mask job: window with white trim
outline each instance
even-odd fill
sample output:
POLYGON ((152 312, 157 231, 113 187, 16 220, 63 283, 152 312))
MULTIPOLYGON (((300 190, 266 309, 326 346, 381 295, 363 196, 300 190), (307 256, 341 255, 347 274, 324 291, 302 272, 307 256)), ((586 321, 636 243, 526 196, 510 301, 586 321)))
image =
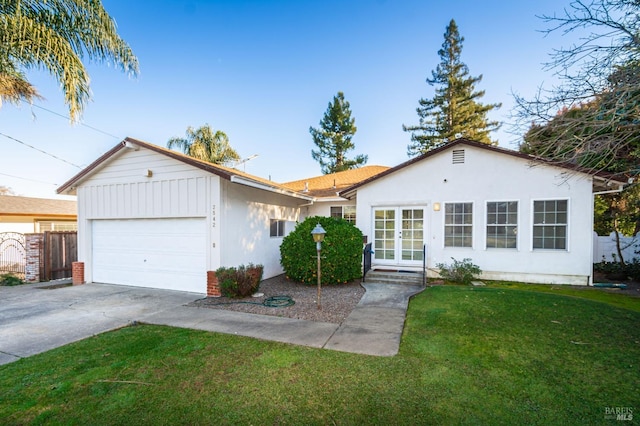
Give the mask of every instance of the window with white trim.
POLYGON ((472 239, 473 225, 472 221, 473 211, 473 203, 469 202, 467 203, 445 203, 445 218, 444 241, 445 247, 472 247, 472 239))
POLYGON ((567 250, 568 205, 568 200, 541 200, 534 202, 533 208, 534 212, 533 223, 533 249, 567 250))
POLYGON ((487 202, 486 248, 517 248, 518 201, 502 201, 500 202, 487 202))
POLYGON ((270 237, 283 237, 285 233, 285 220, 271 219, 270 222, 270 237))
POLYGON ((330 213, 331 217, 337 218, 341 218, 355 225, 356 221, 356 206, 334 206, 330 208, 330 213))

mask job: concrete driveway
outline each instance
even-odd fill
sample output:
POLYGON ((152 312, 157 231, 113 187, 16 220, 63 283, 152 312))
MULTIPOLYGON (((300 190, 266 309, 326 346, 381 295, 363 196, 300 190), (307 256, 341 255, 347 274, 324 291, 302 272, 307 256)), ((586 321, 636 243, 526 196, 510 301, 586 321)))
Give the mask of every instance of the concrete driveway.
POLYGON ((409 297, 425 289, 419 286, 365 283, 366 293, 348 318, 341 324, 326 323, 213 309, 189 307, 184 305, 204 296, 202 294, 96 283, 47 289, 51 284, 40 283, 10 287, 0 287, 0 365, 49 350, 108 331, 127 326, 133 321, 231 334, 305 346, 379 356, 392 356, 398 353, 409 297))
POLYGON ((199 294, 97 284, 92 284, 51 289, 42 289, 51 283, 40 283, 10 287, 0 287, 0 364, 4 364, 104 332, 125 326, 135 320, 139 321, 149 315, 174 308, 203 296, 199 294))

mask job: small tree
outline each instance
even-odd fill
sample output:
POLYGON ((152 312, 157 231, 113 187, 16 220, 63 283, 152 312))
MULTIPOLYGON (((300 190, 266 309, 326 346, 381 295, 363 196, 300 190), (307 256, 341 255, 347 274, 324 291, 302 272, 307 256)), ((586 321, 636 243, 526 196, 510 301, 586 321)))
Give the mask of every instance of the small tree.
POLYGON ((221 164, 233 160, 240 160, 240 155, 229 145, 229 140, 226 134, 220 130, 214 131, 208 123, 194 130, 190 125, 187 129, 185 138, 173 137, 167 143, 168 149, 178 148, 191 157, 216 164, 221 164))
POLYGON ((360 154, 353 159, 346 158, 346 153, 355 148, 352 139, 356 132, 355 119, 351 117, 350 105, 344 98, 343 92, 338 92, 328 107, 318 129, 310 127, 309 131, 318 150, 312 150, 312 158, 320 163, 323 175, 356 168, 366 164, 368 157, 360 154))
POLYGON ((280 247, 281 257, 280 262, 284 269, 287 277, 295 281, 307 284, 317 284, 317 260, 316 244, 313 240, 311 233, 316 224, 320 223, 326 232, 325 238, 322 244, 322 284, 336 284, 345 283, 362 276, 362 232, 346 220, 329 217, 316 216, 308 218, 296 226, 295 230, 284 238, 280 247))
POLYGON ((499 108, 502 104, 493 104, 483 105, 477 100, 484 96, 485 92, 476 90, 475 85, 481 81, 482 76, 470 77, 468 68, 460 59, 464 38, 460 36, 457 25, 452 18, 444 35, 445 40, 437 54, 442 58, 440 63, 432 74, 432 78, 426 80, 429 85, 436 86, 435 95, 432 99, 419 99, 419 106, 416 110, 419 117, 419 124, 411 126, 403 125, 403 130, 411 133, 411 143, 408 147, 408 155, 412 156, 424 153, 451 141, 462 137, 489 144, 496 144, 489 137, 490 132, 497 130, 501 125, 497 122, 488 120, 487 113, 495 108, 499 108))

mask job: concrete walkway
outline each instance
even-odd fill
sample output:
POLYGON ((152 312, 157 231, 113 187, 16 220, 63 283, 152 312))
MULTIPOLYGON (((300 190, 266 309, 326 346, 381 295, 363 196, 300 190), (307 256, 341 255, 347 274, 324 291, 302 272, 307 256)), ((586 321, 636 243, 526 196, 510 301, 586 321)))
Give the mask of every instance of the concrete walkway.
POLYGON ((201 294, 103 284, 90 284, 52 289, 43 289, 47 284, 40 283, 13 287, 0 287, 0 365, 52 349, 76 341, 138 322, 187 328, 237 335, 312 347, 379 356, 397 355, 409 298, 424 288, 419 286, 365 283, 366 293, 348 318, 341 324, 323 323, 213 309, 189 307, 184 305, 201 297, 201 294))

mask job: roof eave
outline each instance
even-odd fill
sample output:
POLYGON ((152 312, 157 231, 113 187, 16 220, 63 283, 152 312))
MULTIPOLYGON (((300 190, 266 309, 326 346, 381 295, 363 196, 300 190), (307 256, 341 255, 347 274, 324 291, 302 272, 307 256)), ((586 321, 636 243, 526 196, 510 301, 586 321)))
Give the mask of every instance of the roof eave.
POLYGON ((316 198, 312 196, 306 195, 293 191, 283 189, 275 186, 271 186, 264 183, 233 174, 230 178, 230 182, 239 184, 262 190, 300 199, 307 201, 315 201, 316 198))

